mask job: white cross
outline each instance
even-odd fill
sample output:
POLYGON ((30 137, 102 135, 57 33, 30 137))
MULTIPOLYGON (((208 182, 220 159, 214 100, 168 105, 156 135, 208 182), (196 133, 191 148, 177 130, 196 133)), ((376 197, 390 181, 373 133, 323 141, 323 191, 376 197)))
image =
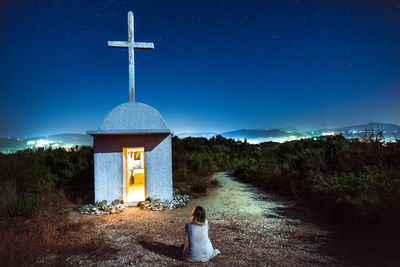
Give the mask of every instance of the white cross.
POLYGON ((136 42, 134 40, 134 18, 133 14, 130 10, 128 13, 128 41, 108 41, 108 46, 112 48, 128 48, 129 54, 129 102, 135 102, 135 79, 134 56, 134 49, 154 49, 154 43, 136 42))

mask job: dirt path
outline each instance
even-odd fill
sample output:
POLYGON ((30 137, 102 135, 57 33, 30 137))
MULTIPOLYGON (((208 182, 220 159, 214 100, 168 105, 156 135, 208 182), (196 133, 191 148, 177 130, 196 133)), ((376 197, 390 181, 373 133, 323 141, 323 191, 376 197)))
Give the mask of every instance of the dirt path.
POLYGON ((238 182, 225 173, 217 173, 213 176, 220 182, 221 186, 211 191, 207 197, 193 199, 185 208, 164 212, 143 211, 138 208, 130 208, 121 215, 85 216, 71 213, 67 226, 71 228, 64 240, 71 245, 50 256, 39 263, 83 265, 148 266, 160 265, 165 266, 190 266, 181 258, 184 236, 184 225, 193 207, 199 204, 205 208, 210 225, 210 237, 214 247, 221 250, 221 254, 208 263, 198 265, 205 266, 261 266, 270 265, 274 266, 347 265, 367 265, 384 262, 373 257, 376 261, 371 261, 371 256, 368 251, 362 249, 350 239, 335 235, 315 220, 313 215, 303 208, 295 208, 294 203, 280 200, 273 196, 264 193, 252 186, 238 182))

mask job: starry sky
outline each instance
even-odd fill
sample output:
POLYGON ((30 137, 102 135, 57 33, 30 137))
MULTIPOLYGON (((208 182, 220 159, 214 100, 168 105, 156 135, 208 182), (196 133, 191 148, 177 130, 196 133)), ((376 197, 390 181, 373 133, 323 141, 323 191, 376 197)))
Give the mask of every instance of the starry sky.
POLYGON ((125 41, 127 37, 127 12, 131 10, 135 15, 135 41, 154 42, 155 50, 135 50, 136 73, 136 101, 152 105, 162 114, 168 126, 175 132, 220 132, 244 128, 277 128, 291 126, 302 130, 362 124, 374 121, 400 123, 400 1, 304 0, 242 1, 189 1, 185 0, 151 1, 88 1, 82 0, 46 1, 1 0, 0 6, 0 136, 30 137, 60 133, 83 133, 87 130, 96 129, 110 110, 116 106, 129 100, 128 79, 128 50, 107 48, 107 41, 125 41))

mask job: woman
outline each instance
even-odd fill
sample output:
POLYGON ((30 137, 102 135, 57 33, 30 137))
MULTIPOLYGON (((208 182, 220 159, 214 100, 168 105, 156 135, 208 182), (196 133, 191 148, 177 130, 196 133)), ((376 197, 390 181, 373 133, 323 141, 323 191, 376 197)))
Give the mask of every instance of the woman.
POLYGON ((217 249, 214 249, 209 238, 208 233, 208 222, 206 219, 206 214, 204 208, 200 206, 196 206, 193 210, 189 222, 185 224, 185 230, 186 234, 183 255, 186 260, 193 262, 206 262, 221 252, 217 249))

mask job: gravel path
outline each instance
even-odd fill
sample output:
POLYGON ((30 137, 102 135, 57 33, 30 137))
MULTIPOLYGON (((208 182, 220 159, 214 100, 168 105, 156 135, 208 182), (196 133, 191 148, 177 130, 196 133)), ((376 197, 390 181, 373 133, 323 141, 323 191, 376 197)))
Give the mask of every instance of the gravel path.
POLYGON ((369 249, 365 249, 357 242, 350 238, 334 234, 308 210, 297 207, 292 203, 267 194, 250 185, 239 182, 225 173, 215 173, 214 178, 218 180, 221 186, 211 190, 207 196, 191 200, 185 208, 162 212, 145 211, 138 208, 128 208, 123 214, 94 216, 80 215, 76 213, 69 215, 68 222, 72 229, 66 236, 64 242, 69 244, 59 251, 38 263, 113 266, 129 265, 142 266, 190 266, 182 258, 184 235, 184 224, 187 220, 193 207, 197 205, 203 206, 206 210, 210 226, 210 237, 214 247, 221 250, 221 254, 206 264, 197 264, 201 266, 316 266, 327 265, 332 266, 343 265, 347 266, 360 265, 391 265, 395 262, 385 262, 386 256, 372 255, 369 249))

